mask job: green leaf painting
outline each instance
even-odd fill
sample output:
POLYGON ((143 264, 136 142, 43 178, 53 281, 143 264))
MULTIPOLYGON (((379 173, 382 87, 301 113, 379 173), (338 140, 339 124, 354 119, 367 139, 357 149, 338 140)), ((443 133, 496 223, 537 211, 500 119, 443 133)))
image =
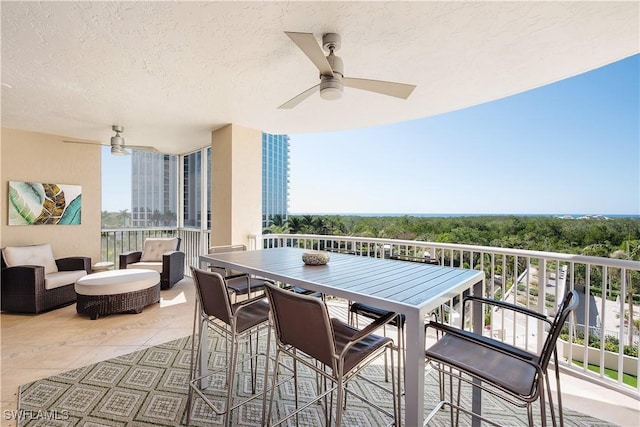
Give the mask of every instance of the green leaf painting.
POLYGON ((72 185, 26 182, 18 182, 10 181, 8 194, 9 200, 9 225, 63 224, 68 225, 76 225, 81 223, 81 186, 72 185))
POLYGON ((74 199, 72 200, 64 211, 61 217, 57 224, 80 224, 81 214, 81 195, 79 195, 74 199))

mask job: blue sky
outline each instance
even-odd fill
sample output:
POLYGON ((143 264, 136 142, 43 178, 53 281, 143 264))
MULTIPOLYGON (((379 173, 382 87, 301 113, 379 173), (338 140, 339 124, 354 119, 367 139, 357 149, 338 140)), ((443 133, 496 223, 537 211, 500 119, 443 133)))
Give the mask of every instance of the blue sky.
MULTIPOLYGON (((640 54, 629 58, 569 79, 489 103, 431 117, 386 126, 337 132, 290 135, 290 213, 394 213, 583 214, 640 214, 640 54)), ((107 149, 103 153, 103 210, 130 209, 130 192, 122 190, 130 187, 130 159, 109 155, 107 149)))
POLYGON ((102 162, 102 211, 117 212, 126 209, 131 213, 131 156, 115 156, 110 154, 110 147, 103 145, 101 154, 102 162))
POLYGON ((578 213, 640 214, 640 192, 639 55, 630 58, 590 72, 543 87, 489 103, 427 118, 376 128, 310 135, 302 134, 291 135, 291 177, 290 212, 295 213, 494 213, 545 214, 578 213))

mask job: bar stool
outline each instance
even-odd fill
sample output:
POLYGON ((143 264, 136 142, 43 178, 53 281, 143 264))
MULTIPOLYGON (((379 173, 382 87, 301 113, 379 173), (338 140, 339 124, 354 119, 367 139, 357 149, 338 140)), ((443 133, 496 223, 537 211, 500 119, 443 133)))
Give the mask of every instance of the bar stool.
MULTIPOLYGON (((263 278, 251 276, 251 275, 230 270, 220 266, 210 265, 210 270, 220 273, 225 279, 227 288, 234 296, 234 302, 237 302, 238 295, 246 295, 250 297, 254 293, 263 290, 265 283, 273 283, 273 281, 263 278)), ((213 254, 232 252, 247 251, 246 245, 224 245, 222 246, 214 246, 209 248, 208 253, 213 254)))
POLYGON ((268 329, 269 306, 264 297, 258 297, 234 304, 231 303, 225 280, 219 273, 202 270, 192 267, 192 275, 197 292, 197 296, 194 314, 193 334, 191 354, 189 391, 187 405, 187 426, 190 425, 194 400, 194 392, 218 415, 223 415, 223 426, 228 427, 233 410, 262 394, 256 394, 256 388, 258 348, 258 337, 261 329, 268 329), (196 377, 199 357, 202 351, 203 335, 208 333, 209 329, 217 332, 226 339, 227 347, 227 361, 226 366, 206 373, 208 367, 202 366, 203 375, 196 377), (218 409, 215 404, 205 395, 200 386, 202 381, 221 372, 226 372, 226 406, 222 409, 218 409), (234 405, 233 398, 235 391, 235 380, 237 365, 247 361, 251 364, 252 396, 234 405), (249 355, 242 360, 238 360, 239 342, 248 338, 249 348, 249 355), (196 349, 196 326, 199 322, 200 332, 196 349), (254 354, 252 340, 253 333, 256 338, 256 346, 254 354))
MULTIPOLYGON (((398 355, 397 370, 397 401, 398 411, 401 412, 401 399, 402 393, 401 382, 401 378, 404 378, 404 368, 406 360, 404 352, 405 326, 405 316, 398 314, 387 324, 397 329, 397 344, 395 347, 398 355)), ((389 315, 390 312, 382 309, 365 304, 356 302, 349 302, 349 324, 359 328, 358 319, 358 315, 371 319, 375 321, 385 316, 389 315)), ((384 353, 384 360, 385 381, 388 381, 388 372, 387 353, 384 353)), ((400 427, 401 419, 399 417, 396 427, 400 427)), ((386 335, 386 329, 387 323, 383 327, 384 334, 386 335)))
MULTIPOLYGON (((346 393, 362 398, 345 387, 348 382, 356 377, 363 368, 392 347, 393 341, 389 338, 376 335, 373 332, 396 317, 396 313, 391 313, 377 320, 362 330, 357 329, 335 318, 330 318, 325 302, 318 298, 284 290, 269 284, 265 288, 269 300, 276 337, 275 364, 268 410, 263 421, 269 426, 281 357, 285 355, 306 366, 331 382, 333 386, 299 408, 296 394, 296 410, 272 425, 279 425, 314 403, 337 390, 336 409, 336 427, 341 425, 346 393), (324 369, 318 368, 307 357, 320 361, 324 369)), ((399 413, 396 403, 395 382, 392 378, 392 390, 394 406, 393 414, 367 401, 371 405, 392 418, 397 426, 399 413)), ((391 371, 394 376, 393 355, 391 355, 391 371)), ((388 392, 388 388, 380 387, 388 392)))

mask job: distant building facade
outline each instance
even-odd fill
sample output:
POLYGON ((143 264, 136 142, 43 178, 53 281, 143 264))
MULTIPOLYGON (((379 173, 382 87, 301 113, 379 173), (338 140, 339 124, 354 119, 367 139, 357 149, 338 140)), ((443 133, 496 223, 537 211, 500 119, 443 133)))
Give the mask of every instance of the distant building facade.
POLYGON ((262 170, 263 181, 262 192, 262 227, 268 227, 275 216, 280 216, 282 220, 287 219, 289 203, 289 139, 288 135, 275 135, 264 133, 262 135, 262 157, 263 161, 262 170))
POLYGON ((175 227, 177 223, 176 219, 177 199, 177 178, 178 170, 177 157, 160 153, 132 150, 132 179, 131 183, 132 193, 132 213, 131 218, 133 227, 156 227, 160 226, 175 227))
MULTIPOLYGON (((167 155, 159 153, 132 150, 132 227, 173 227, 177 226, 179 158, 183 161, 182 169, 183 187, 183 206, 182 213, 184 226, 200 228, 202 219, 202 150, 183 156, 167 155)), ((267 228, 274 216, 278 215, 284 220, 288 216, 289 186, 289 137, 285 135, 275 135, 262 133, 262 225, 267 228)), ((211 170, 207 167, 207 194, 210 194, 211 170)), ((210 203, 208 203, 206 228, 210 228, 210 203)), ((211 165, 211 149, 207 149, 206 164, 211 165)))
MULTIPOLYGON (((203 171, 202 151, 197 151, 183 157, 183 226, 188 227, 201 228, 202 224, 202 169, 203 171)), ((206 190, 210 195, 211 185, 211 168, 207 168, 206 190)), ((211 204, 207 202, 207 208, 206 229, 210 229, 211 204)), ((206 164, 211 165, 211 149, 206 149, 206 164)))

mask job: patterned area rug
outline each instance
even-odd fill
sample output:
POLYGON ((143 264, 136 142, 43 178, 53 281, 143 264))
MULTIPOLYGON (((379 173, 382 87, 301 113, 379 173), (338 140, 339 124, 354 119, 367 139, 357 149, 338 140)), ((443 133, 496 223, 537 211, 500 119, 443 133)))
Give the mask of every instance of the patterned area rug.
MULTIPOLYGON (((20 386, 18 407, 22 418, 18 426, 85 427, 118 426, 176 426, 185 425, 191 342, 190 336, 170 342, 20 386)), ((355 398, 349 398, 343 426, 385 426, 392 423, 391 419, 355 398)), ((483 397, 483 411, 488 417, 505 426, 527 426, 525 411, 499 401, 483 397)), ((232 426, 260 426, 261 414, 261 399, 259 398, 233 411, 232 426)), ((192 414, 192 425, 201 426, 222 425, 222 417, 214 414, 200 399, 196 399, 192 414)), ((363 381, 357 381, 351 387, 367 399, 391 410, 392 406, 389 395, 363 381)), ((274 410, 274 420, 294 407, 293 383, 289 380, 277 389, 277 404, 274 410)), ((314 404, 305 410, 296 423, 294 417, 288 425, 313 426, 325 425, 323 406, 314 404)), ((565 426, 612 426, 606 422, 571 411, 565 411, 565 426)), ((299 373, 300 402, 305 402, 305 396, 314 395, 316 389, 315 374, 303 368, 299 373)), ((211 336, 209 367, 224 366, 225 359, 223 342, 211 336)), ((428 413, 438 400, 435 372, 426 376, 426 397, 425 408, 428 413)), ((240 389, 237 393, 238 400, 250 395, 249 364, 238 373, 240 389)), ((207 395, 224 405, 224 378, 215 378, 207 395)), ((384 365, 382 361, 364 372, 367 377, 385 386, 391 387, 384 380, 384 365)), ((442 411, 429 424, 435 426, 449 426, 448 411, 442 411)), ((460 426, 470 425, 470 419, 461 415, 460 426)), ((469 395, 464 397, 465 405, 471 406, 469 395)), ((258 390, 262 390, 262 378, 258 378, 258 390)), ((284 380, 286 370, 282 370, 284 380)))

